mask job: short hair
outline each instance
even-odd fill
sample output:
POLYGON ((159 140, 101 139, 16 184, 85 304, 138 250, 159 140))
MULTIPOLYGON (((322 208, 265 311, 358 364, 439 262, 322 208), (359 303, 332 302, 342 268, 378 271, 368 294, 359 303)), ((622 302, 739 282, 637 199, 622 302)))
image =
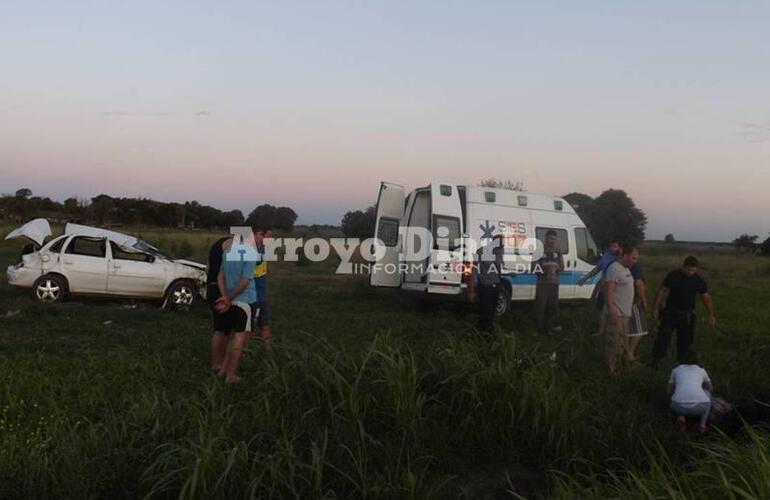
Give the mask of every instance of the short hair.
POLYGON ((550 237, 551 236, 556 237, 558 236, 556 231, 552 229, 549 229, 545 234, 546 237, 550 237))
POLYGON ((683 263, 683 267, 698 267, 699 263, 697 258, 694 256, 689 256, 685 258, 683 263))
POLYGON ((608 243, 608 245, 610 245, 614 243, 616 243, 621 247, 623 247, 624 246, 619 238, 611 238, 608 243))
POLYGON ((630 255, 634 250, 638 250, 636 246, 634 245, 621 245, 622 249, 622 255, 630 255))
POLYGON ((682 359, 682 364, 689 365, 700 365, 700 364, 697 352, 693 350, 688 350, 685 354, 682 359))

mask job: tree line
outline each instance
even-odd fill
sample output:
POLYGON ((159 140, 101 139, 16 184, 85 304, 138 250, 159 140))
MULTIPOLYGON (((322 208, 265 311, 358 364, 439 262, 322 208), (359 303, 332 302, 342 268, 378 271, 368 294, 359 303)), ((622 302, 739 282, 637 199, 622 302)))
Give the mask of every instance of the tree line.
POLYGON ((758 243, 759 237, 758 235, 752 235, 745 233, 734 239, 733 244, 737 250, 746 253, 758 253, 765 256, 770 256, 770 236, 760 243, 758 243))
POLYGON ((201 204, 197 201, 173 202, 162 202, 146 198, 114 197, 104 194, 100 194, 91 198, 68 198, 62 202, 55 201, 48 197, 34 196, 29 188, 21 188, 14 193, 0 196, 0 218, 17 222, 22 222, 38 217, 101 225, 137 225, 165 227, 216 229, 243 224, 289 231, 293 229, 297 216, 296 212, 288 207, 278 207, 268 204, 257 205, 245 218, 240 210, 223 211, 211 206, 201 204))

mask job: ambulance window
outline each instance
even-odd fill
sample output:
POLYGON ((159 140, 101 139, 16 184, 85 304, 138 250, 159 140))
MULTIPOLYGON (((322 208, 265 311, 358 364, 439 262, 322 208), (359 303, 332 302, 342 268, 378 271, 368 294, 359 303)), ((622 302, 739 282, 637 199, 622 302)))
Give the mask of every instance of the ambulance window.
POLYGON ((568 254, 569 252, 568 232, 564 229, 551 228, 545 227, 536 227, 536 238, 545 245, 545 236, 548 231, 552 230, 556 232, 557 236, 557 242, 556 246, 559 251, 564 254, 568 254))
POLYGON ((492 192, 485 192, 485 201, 489 203, 494 203, 496 200, 496 193, 492 192))
POLYGON ((575 236, 577 256, 580 260, 592 265, 596 263, 598 259, 598 249, 591 235, 586 228, 575 228, 575 236))
POLYGON ((390 218, 382 217, 379 222, 376 235, 378 239, 380 239, 386 247, 393 247, 397 245, 398 241, 398 228, 399 224, 398 220, 390 218))
POLYGON ((443 196, 451 196, 452 192, 451 186, 449 185, 440 185, 440 194, 443 196))
POLYGON ((461 238, 460 218, 440 215, 433 215, 433 228, 434 248, 438 249, 440 247, 443 249, 454 250, 460 246, 461 238), (439 240, 442 240, 442 245, 439 246, 439 240))

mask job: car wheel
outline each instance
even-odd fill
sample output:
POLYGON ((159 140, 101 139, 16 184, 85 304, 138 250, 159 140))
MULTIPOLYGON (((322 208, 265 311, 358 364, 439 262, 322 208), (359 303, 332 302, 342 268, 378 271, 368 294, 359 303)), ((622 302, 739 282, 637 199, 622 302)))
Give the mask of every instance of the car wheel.
POLYGON ((56 275, 46 275, 37 279, 33 285, 33 292, 34 296, 38 301, 48 303, 61 302, 66 294, 67 284, 65 279, 56 275))
POLYGON ((170 286, 167 292, 165 303, 173 309, 180 310, 186 310, 195 302, 196 291, 193 284, 188 281, 177 281, 170 286))
POLYGON ((510 306, 511 298, 511 294, 510 290, 507 286, 503 285, 499 285, 498 288, 499 292, 495 309, 495 315, 498 317, 503 316, 508 310, 510 306))

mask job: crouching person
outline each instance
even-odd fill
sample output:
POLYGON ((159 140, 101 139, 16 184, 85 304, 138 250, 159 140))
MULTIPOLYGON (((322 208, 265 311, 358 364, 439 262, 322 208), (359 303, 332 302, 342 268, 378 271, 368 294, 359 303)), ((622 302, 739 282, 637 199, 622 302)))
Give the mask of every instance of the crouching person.
POLYGON ((713 386, 707 372, 699 364, 697 354, 693 351, 688 351, 684 356, 683 362, 672 370, 669 381, 670 408, 677 416, 677 425, 684 430, 686 423, 686 417, 699 417, 699 422, 696 429, 702 433, 706 431, 709 414, 711 410, 711 394, 713 386))
POLYGON ((240 379, 237 374, 238 367, 242 353, 248 345, 258 311, 256 306, 257 300, 257 294, 253 279, 254 271, 258 259, 256 248, 252 245, 244 244, 242 240, 237 237, 232 240, 226 241, 223 245, 224 254, 217 281, 221 296, 217 301, 215 308, 221 314, 225 315, 226 332, 233 332, 227 346, 227 351, 220 375, 226 378, 227 383, 237 383, 240 379))

